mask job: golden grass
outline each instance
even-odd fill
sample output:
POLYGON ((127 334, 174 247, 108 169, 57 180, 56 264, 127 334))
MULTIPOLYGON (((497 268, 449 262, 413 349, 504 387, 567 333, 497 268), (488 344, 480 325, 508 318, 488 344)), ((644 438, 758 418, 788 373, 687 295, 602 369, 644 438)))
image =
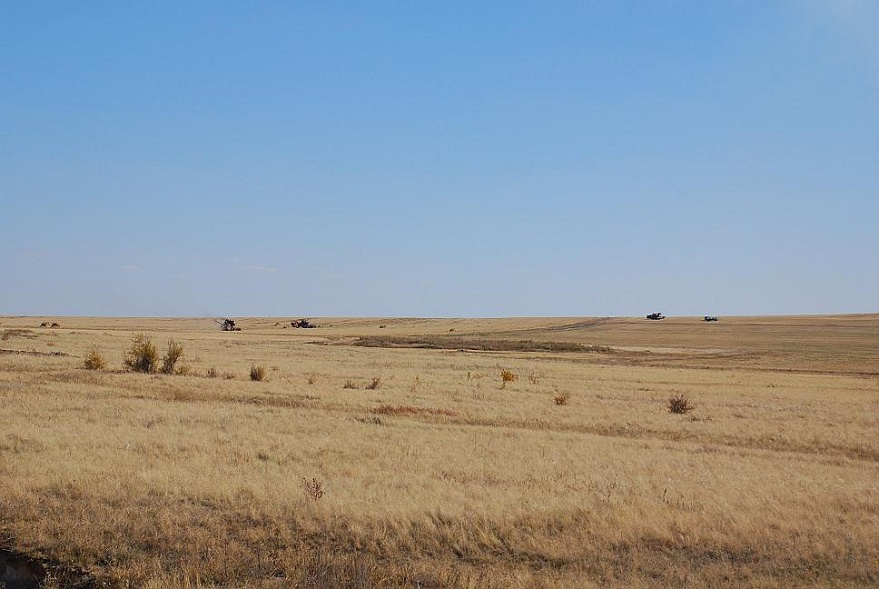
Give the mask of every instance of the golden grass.
POLYGON ((6 547, 87 568, 106 586, 163 587, 401 587, 870 587, 879 583, 879 421, 879 316, 725 319, 713 324, 672 318, 664 321, 543 319, 497 320, 317 319, 318 330, 281 330, 278 319, 241 320, 242 332, 220 332, 210 320, 177 319, 2 318, 5 334, 0 361, 0 535, 6 547), (410 339, 446 337, 450 329, 471 340, 564 342, 612 347, 613 352, 480 349, 351 346, 380 329, 410 339), (139 374, 121 369, 134 332, 185 346, 190 375, 139 374), (94 348, 105 351, 109 370, 84 370, 83 359, 94 348), (668 413, 668 399, 683 396, 697 407, 685 416, 668 413), (270 380, 251 383, 248 370, 256 365, 273 367, 270 380), (381 387, 344 389, 345 382, 381 382, 381 387), (65 326, 51 331, 35 328, 47 319, 65 326), (530 377, 502 382, 501 370, 530 377))

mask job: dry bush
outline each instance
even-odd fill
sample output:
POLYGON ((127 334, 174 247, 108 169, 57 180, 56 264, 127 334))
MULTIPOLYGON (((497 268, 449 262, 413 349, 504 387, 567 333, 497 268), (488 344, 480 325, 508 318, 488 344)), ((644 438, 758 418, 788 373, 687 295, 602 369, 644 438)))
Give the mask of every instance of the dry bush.
POLYGON ((357 387, 353 380, 348 379, 343 386, 344 389, 356 389, 357 387))
POLYGON ((265 366, 261 365, 252 365, 250 371, 250 379, 253 381, 257 381, 261 382, 266 380, 267 372, 265 366))
POLYGON ((365 388, 368 390, 377 390, 381 385, 381 378, 378 377, 374 377, 369 384, 367 384, 365 388))
POLYGON ((679 414, 686 414, 693 410, 695 407, 689 400, 684 393, 679 393, 681 394, 671 396, 668 400, 667 404, 667 408, 670 413, 679 414))
POLYGON ((502 369, 500 373, 501 381, 501 388, 505 388, 506 384, 517 380, 518 376, 511 371, 506 369, 502 369))
POLYGON ((124 363, 125 367, 136 372, 149 373, 155 372, 158 364, 158 354, 155 346, 149 337, 142 333, 138 333, 133 336, 131 347, 125 353, 124 363))
POLYGON ((220 375, 215 367, 210 367, 206 372, 206 377, 211 378, 216 378, 220 375))
POLYGON ((304 492, 307 498, 313 501, 318 501, 324 496, 324 491, 323 482, 316 478, 312 478, 311 481, 303 478, 302 482, 304 492))
POLYGON ((554 395, 553 399, 556 405, 560 406, 563 405, 567 405, 568 402, 571 395, 567 392, 561 392, 563 393, 558 393, 554 395))
POLYGON ((310 385, 314 385, 318 380, 320 375, 315 372, 309 372, 304 375, 307 383, 310 385))
POLYGON ((168 348, 166 354, 163 358, 163 362, 161 370, 162 374, 173 374, 175 371, 175 366, 184 353, 182 345, 178 343, 173 339, 169 339, 168 348))
POLYGON ((104 370, 106 367, 106 361, 104 357, 97 348, 92 348, 87 354, 84 361, 85 368, 89 370, 104 370))

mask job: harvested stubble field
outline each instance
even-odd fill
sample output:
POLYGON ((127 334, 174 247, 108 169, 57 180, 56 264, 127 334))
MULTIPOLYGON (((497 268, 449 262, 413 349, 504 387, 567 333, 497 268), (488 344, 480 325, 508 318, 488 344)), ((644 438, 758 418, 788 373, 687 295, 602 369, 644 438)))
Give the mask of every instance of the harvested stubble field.
POLYGON ((316 319, 319 329, 292 329, 288 319, 242 319, 242 332, 221 332, 210 319, 0 318, 0 548, 86 571, 88 578, 54 567, 43 584, 141 587, 876 587, 879 579, 879 316, 724 318, 714 324, 697 318, 645 319, 316 319), (171 337, 184 348, 181 375, 145 374, 123 370, 123 355, 137 332, 151 337, 161 355, 171 337), (684 394, 696 408, 685 415, 668 412, 668 399, 684 394), (94 349, 108 362, 104 370, 85 370, 84 359, 94 349), (250 380, 251 368, 265 367, 266 381, 250 380))

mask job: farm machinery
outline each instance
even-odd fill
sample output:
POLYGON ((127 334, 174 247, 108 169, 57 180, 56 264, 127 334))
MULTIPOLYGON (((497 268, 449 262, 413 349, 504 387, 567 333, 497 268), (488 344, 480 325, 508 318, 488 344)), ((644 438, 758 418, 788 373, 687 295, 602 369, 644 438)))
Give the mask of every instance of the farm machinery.
POLYGON ((241 331, 241 328, 235 325, 235 321, 231 319, 226 318, 221 321, 219 320, 215 320, 213 321, 221 326, 222 331, 241 331))

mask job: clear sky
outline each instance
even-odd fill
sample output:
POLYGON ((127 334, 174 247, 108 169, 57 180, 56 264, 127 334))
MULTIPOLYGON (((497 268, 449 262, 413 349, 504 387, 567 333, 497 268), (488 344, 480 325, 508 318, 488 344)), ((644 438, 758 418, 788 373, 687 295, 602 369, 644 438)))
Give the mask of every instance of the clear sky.
POLYGON ((552 1, 150 2, 1 0, 0 5, 0 314, 166 316, 441 316, 714 314, 879 312, 879 4, 876 0, 776 1, 552 1))

